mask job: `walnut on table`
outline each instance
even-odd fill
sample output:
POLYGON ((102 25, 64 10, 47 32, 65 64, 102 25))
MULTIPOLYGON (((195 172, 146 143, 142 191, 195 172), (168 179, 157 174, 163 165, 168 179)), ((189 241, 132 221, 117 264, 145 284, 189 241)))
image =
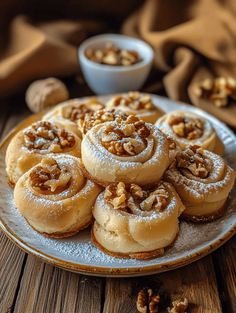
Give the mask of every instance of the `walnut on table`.
POLYGON ((27 90, 25 99, 28 106, 31 111, 35 113, 39 112, 49 107, 51 107, 61 102, 65 101, 69 99, 69 93, 67 88, 63 82, 55 78, 51 77, 46 79, 38 80, 31 83, 27 90))

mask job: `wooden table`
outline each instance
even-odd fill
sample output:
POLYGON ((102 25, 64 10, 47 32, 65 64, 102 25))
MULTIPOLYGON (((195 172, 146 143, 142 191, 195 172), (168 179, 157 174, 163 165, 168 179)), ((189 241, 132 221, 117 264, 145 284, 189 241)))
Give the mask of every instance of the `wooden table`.
MULTIPOLYGON (((187 297, 190 303, 190 312, 207 313, 236 312, 236 241, 235 237, 222 247, 210 255, 186 267, 166 273, 146 277, 119 279, 89 277, 68 272, 44 263, 40 260, 23 252, 10 241, 4 234, 0 232, 0 313, 8 313, 12 312, 21 313, 88 313, 129 313, 136 312, 136 301, 137 291, 144 286, 153 286, 162 284, 164 289, 173 294, 182 297, 187 297)), ((23 99, 17 97, 0 104, 1 109, 0 118, 0 137, 4 137, 17 123, 29 114, 24 105, 23 99)))

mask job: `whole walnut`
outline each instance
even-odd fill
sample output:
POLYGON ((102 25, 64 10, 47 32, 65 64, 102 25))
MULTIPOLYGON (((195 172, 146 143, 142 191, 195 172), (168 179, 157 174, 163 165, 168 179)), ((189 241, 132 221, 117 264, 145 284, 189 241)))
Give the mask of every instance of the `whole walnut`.
POLYGON ((46 79, 38 80, 32 83, 28 88, 26 92, 26 102, 30 110, 35 113, 39 112, 48 107, 54 106, 55 105, 68 99, 69 99, 69 93, 67 88, 64 83, 59 80, 55 78, 48 78, 46 79))

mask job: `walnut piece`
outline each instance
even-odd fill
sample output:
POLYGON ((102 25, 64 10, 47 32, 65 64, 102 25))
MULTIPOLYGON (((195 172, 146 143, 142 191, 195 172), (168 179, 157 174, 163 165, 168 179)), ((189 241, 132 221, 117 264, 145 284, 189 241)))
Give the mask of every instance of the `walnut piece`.
POLYGON ((208 78, 196 84, 193 91, 196 96, 200 98, 206 99, 212 102, 215 106, 220 107, 224 107, 228 105, 231 101, 232 100, 236 100, 236 79, 235 79, 231 77, 218 77, 214 79, 212 79, 208 78))
POLYGON ((160 297, 159 294, 153 292, 153 290, 151 289, 143 288, 145 289, 141 289, 138 294, 137 299, 136 305, 138 312, 143 313, 157 313, 158 311, 158 305, 160 301, 160 297))
POLYGON ((152 99, 149 95, 145 94, 142 94, 137 91, 133 92, 129 92, 129 93, 125 95, 117 96, 110 100, 107 104, 108 108, 113 108, 126 107, 132 110, 155 110, 155 107, 153 103, 152 99))
POLYGON ((65 130, 57 127, 50 122, 46 121, 40 121, 33 124, 29 127, 24 130, 24 144, 28 149, 33 150, 31 149, 47 150, 50 152, 56 153, 61 152, 66 149, 73 147, 75 144, 75 138, 73 134, 65 130))
POLYGON ((75 103, 71 106, 65 109, 63 113, 64 118, 71 120, 71 121, 81 123, 81 121, 83 121, 85 117, 85 115, 90 113, 95 112, 104 108, 104 105, 95 98, 96 99, 92 99, 83 103, 75 103))
POLYGON ((147 139, 151 133, 146 123, 142 121, 136 117, 130 114, 125 120, 121 119, 119 121, 116 119, 116 123, 112 125, 110 124, 106 126, 102 140, 102 144, 107 150, 113 154, 120 156, 125 156, 136 155, 143 151, 147 144, 147 139))
POLYGON ((183 298, 185 299, 178 299, 172 302, 172 307, 170 308, 168 308, 168 313, 187 313, 188 306, 188 302, 187 298, 183 298))
POLYGON ((202 119, 198 118, 185 117, 174 115, 169 117, 168 123, 172 128, 173 132, 179 137, 184 138, 191 140, 199 138, 203 135, 204 129, 204 122, 202 119))
POLYGON ((166 207, 168 203, 169 196, 168 192, 165 188, 161 183, 156 187, 152 190, 144 190, 139 186, 135 184, 126 185, 122 182, 118 182, 120 183, 115 183, 111 184, 105 189, 104 198, 106 202, 110 204, 113 208, 131 213, 133 212, 133 207, 137 206, 143 211, 149 211, 154 210, 159 212, 163 211, 166 207))
POLYGON ((204 178, 208 177, 212 167, 211 161, 204 155, 204 150, 200 147, 196 145, 193 145, 181 152, 178 152, 176 156, 176 163, 178 168, 182 169, 186 169, 191 172, 194 176, 202 178, 204 178))
POLYGON ((103 49, 94 49, 88 48, 85 52, 86 57, 90 60, 94 62, 107 65, 118 66, 129 66, 137 63, 141 61, 142 60, 138 52, 133 50, 122 49, 113 44, 109 43, 107 43, 104 47, 103 49))
POLYGON ((36 189, 40 189, 41 191, 56 192, 60 192, 65 189, 71 179, 71 174, 65 169, 61 169, 55 159, 50 158, 46 158, 42 160, 40 165, 36 166, 31 172, 29 177, 30 177, 32 187, 36 189))
POLYGON ((85 113, 84 118, 79 121, 78 120, 78 125, 82 134, 84 135, 93 127, 99 124, 106 122, 116 121, 119 124, 122 120, 126 120, 128 116, 124 113, 117 111, 113 109, 110 110, 106 109, 101 109, 99 110, 85 113))
POLYGON ((39 112, 47 108, 55 105, 68 99, 69 99, 69 93, 64 83, 59 80, 55 78, 46 78, 48 79, 38 80, 32 83, 28 88, 26 92, 26 102, 30 110, 35 113, 39 112))

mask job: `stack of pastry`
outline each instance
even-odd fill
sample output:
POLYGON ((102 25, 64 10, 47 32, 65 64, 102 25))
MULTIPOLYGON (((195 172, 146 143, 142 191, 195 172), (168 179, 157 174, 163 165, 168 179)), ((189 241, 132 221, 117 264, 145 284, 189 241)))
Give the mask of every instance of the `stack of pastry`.
POLYGON ((163 115, 160 109, 156 109, 152 97, 136 92, 111 98, 105 105, 96 99, 80 101, 73 100, 60 104, 44 116, 42 120, 21 131, 14 137, 9 145, 6 156, 6 167, 9 180, 15 186, 14 197, 17 208, 33 228, 44 235, 58 238, 71 236, 92 223, 91 237, 94 244, 104 252, 117 257, 128 257, 146 259, 162 255, 165 249, 173 243, 179 233, 179 216, 194 222, 207 222, 221 216, 226 207, 228 195, 234 184, 235 173, 215 151, 223 152, 223 146, 210 122, 194 113, 177 111, 163 115))

